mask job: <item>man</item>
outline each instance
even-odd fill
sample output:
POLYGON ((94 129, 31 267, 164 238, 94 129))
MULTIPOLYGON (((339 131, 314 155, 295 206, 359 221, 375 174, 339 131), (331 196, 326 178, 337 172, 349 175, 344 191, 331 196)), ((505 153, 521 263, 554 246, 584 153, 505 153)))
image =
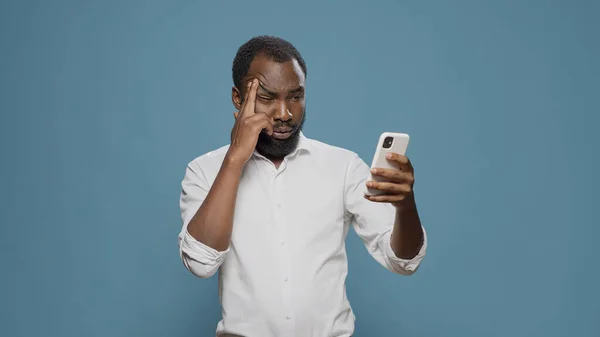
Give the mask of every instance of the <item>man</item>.
POLYGON ((305 118, 305 91, 306 65, 299 52, 288 42, 277 37, 260 36, 250 40, 240 47, 233 63, 232 101, 236 109, 230 144, 203 155, 189 163, 183 180, 180 203, 183 225, 179 238, 180 255, 187 269, 199 277, 207 278, 219 270, 219 291, 223 317, 217 326, 217 336, 351 336, 354 330, 354 316, 346 295, 347 259, 344 242, 351 224, 373 258, 386 268, 398 274, 409 275, 415 272, 425 254, 427 244, 425 231, 420 223, 413 193, 413 168, 405 156, 394 154, 388 159, 399 164, 400 170, 377 169, 374 173, 387 178, 389 182, 366 182, 370 168, 353 152, 307 138, 301 131, 305 118), (365 197, 366 186, 385 191, 383 196, 365 197))

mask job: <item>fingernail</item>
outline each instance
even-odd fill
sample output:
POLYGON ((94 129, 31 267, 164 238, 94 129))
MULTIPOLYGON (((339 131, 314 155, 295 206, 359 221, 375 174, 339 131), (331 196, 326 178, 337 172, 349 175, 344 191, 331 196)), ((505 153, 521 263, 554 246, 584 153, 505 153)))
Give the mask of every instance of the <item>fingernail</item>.
POLYGON ((377 173, 377 169, 373 168, 371 169, 371 173, 376 174, 377 173))
POLYGON ((392 155, 392 154, 388 152, 386 155, 387 160, 388 159, 391 159, 392 155))
POLYGON ((252 84, 254 82, 250 81, 247 83, 247 87, 249 88, 252 84))

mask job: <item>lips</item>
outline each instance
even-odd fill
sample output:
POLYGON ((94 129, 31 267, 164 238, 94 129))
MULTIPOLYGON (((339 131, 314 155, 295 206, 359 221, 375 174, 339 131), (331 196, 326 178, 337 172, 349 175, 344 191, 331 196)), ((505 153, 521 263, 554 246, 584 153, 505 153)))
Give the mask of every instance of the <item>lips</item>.
POLYGON ((273 134, 272 136, 277 139, 285 139, 291 136, 293 129, 288 127, 286 128, 279 128, 273 129, 273 134))
POLYGON ((292 131, 292 128, 287 127, 285 128, 274 128, 273 131, 279 133, 287 133, 292 131))

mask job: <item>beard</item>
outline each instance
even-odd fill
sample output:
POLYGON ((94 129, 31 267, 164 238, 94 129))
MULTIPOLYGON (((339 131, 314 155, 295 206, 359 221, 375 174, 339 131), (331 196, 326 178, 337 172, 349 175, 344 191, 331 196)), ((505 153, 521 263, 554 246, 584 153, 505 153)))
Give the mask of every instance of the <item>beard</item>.
POLYGON ((292 129, 292 133, 287 139, 277 139, 267 134, 265 130, 262 130, 258 138, 256 149, 259 153, 268 158, 281 159, 293 152, 296 148, 300 139, 300 132, 303 128, 306 117, 305 110, 301 122, 297 124, 293 124, 285 122, 278 122, 273 125, 274 128, 284 127, 288 127, 292 129))

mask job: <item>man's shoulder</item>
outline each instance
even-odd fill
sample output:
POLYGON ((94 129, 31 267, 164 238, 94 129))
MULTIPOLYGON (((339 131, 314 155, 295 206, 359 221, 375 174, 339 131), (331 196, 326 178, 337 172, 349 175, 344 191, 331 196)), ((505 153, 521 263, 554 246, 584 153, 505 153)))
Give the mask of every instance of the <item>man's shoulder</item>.
POLYGON ((350 160, 358 157, 357 153, 349 149, 327 143, 325 142, 310 138, 307 138, 310 145, 314 152, 327 158, 336 159, 342 158, 348 160, 350 160))
POLYGON ((212 150, 198 156, 189 162, 188 166, 207 167, 220 167, 228 150, 230 145, 228 144, 212 150))

